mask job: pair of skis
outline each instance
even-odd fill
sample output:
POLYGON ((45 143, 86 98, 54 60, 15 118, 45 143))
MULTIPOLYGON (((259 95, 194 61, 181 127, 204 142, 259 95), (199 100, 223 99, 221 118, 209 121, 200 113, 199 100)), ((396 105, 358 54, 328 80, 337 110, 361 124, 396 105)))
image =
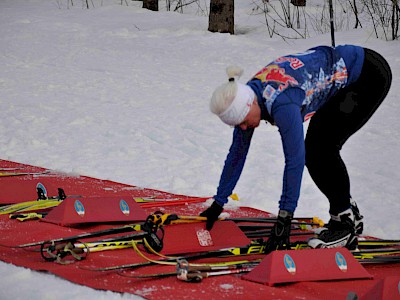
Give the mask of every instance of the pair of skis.
MULTIPOLYGON (((187 216, 179 217, 174 214, 165 214, 157 212, 148 216, 145 222, 141 222, 107 229, 93 232, 88 232, 68 237, 64 237, 12 246, 12 248, 27 248, 40 246, 42 257, 47 261, 56 261, 61 262, 61 260, 70 254, 78 260, 82 259, 90 252, 90 248, 100 251, 104 250, 119 249, 132 246, 124 242, 127 240, 146 239, 149 245, 158 251, 162 249, 163 227, 165 225, 186 222, 200 221, 195 217, 187 216), (127 236, 106 239, 90 243, 82 243, 81 240, 89 239, 111 235, 126 233, 134 232, 127 236), (84 257, 78 258, 77 253, 85 253, 84 257)), ((206 218, 198 217, 202 220, 206 218)))
MULTIPOLYGON (((13 246, 15 248, 26 248, 40 246, 42 257, 47 261, 56 261, 61 263, 67 256, 72 255, 76 260, 80 260, 87 256, 88 252, 93 252, 127 248, 133 245, 128 240, 141 240, 146 239, 149 244, 158 251, 162 250, 163 234, 163 226, 171 224, 198 222, 203 222, 207 218, 196 216, 179 216, 175 214, 165 214, 157 212, 148 217, 146 221, 138 223, 92 232, 83 233, 75 236, 65 237, 13 246), (85 242, 80 241, 110 235, 121 234, 124 233, 132 233, 128 235, 105 239, 97 241, 85 242)), ((311 226, 320 226, 315 221, 321 222, 315 218, 302 218, 293 222, 294 228, 301 228, 305 229, 311 226)), ((276 218, 228 218, 224 220, 231 220, 240 223, 247 222, 258 223, 275 222, 276 218)), ((248 226, 242 224, 238 226, 245 230, 254 229, 255 227, 248 226)), ((264 230, 271 227, 262 224, 264 230)))
MULTIPOLYGON (((193 222, 200 222, 205 220, 205 218, 196 216, 180 216, 173 214, 169 214, 155 213, 147 218, 146 222, 121 226, 95 232, 90 232, 68 237, 59 238, 51 240, 30 243, 14 246, 16 248, 25 248, 29 247, 40 246, 42 255, 45 260, 52 261, 56 261, 62 263, 63 259, 71 255, 77 260, 82 260, 89 252, 93 252, 127 248, 132 247, 137 244, 145 241, 151 246, 148 248, 155 248, 159 252, 162 247, 162 227, 171 224, 193 222), (110 235, 125 233, 134 232, 128 235, 110 238, 97 241, 85 242, 80 241, 110 235)), ((359 244, 360 251, 354 252, 354 256, 363 263, 397 263, 400 259, 400 240, 394 240, 360 239, 359 244)), ((183 256, 186 260, 201 258, 258 254, 265 254, 265 244, 261 241, 256 241, 245 247, 236 247, 183 256)), ((225 220, 231 220, 239 223, 239 227, 247 234, 261 236, 260 232, 269 230, 272 227, 261 223, 274 223, 276 218, 230 218, 225 220), (253 223, 248 225, 246 222, 253 223)), ((312 231, 306 230, 313 226, 320 226, 316 218, 300 218, 293 222, 293 231, 292 236, 296 235, 313 234, 312 231)), ((114 270, 129 268, 135 268, 149 264, 147 263, 138 263, 99 269, 99 271, 114 270)), ((301 249, 309 247, 305 242, 297 242, 292 245, 292 249, 301 249)), ((263 232, 263 237, 268 237, 267 233, 263 232)), ((176 264, 176 257, 171 260, 176 264)))
MULTIPOLYGON (((43 213, 43 210, 47 210, 58 206, 61 202, 67 198, 63 189, 58 187, 58 196, 48 196, 46 188, 42 183, 37 183, 36 189, 38 196, 36 200, 26 201, 18 203, 0 206, 0 215, 5 214, 10 214, 10 218, 22 221, 38 219, 44 218, 48 213, 43 213)), ((146 197, 133 197, 133 200, 138 203, 143 208, 149 208, 159 206, 168 206, 180 204, 187 204, 200 203, 206 201, 208 198, 201 198, 197 197, 180 199, 178 198, 168 198, 146 197)), ((79 195, 74 196, 69 196, 69 198, 74 197, 83 197, 79 195)))
MULTIPOLYGON (((58 206, 65 198, 66 200, 66 194, 62 188, 58 188, 58 195, 53 197, 48 197, 47 190, 41 182, 36 185, 37 199, 35 200, 22 202, 20 203, 5 205, 0 207, 0 215, 5 214, 10 214, 10 218, 16 219, 21 218, 27 219, 28 217, 33 219, 33 213, 29 213, 32 215, 24 214, 24 212, 35 211, 33 210, 40 211, 58 206)), ((42 218, 45 214, 37 215, 36 218, 42 218)))
MULTIPOLYGON (((81 267, 82 269, 96 271, 117 271, 121 276, 139 279, 150 278, 162 278, 176 275, 178 279, 189 282, 198 282, 205 278, 212 276, 249 272, 261 262, 259 258, 243 260, 236 260, 240 257, 248 255, 266 254, 265 242, 257 241, 253 241, 251 244, 244 247, 233 247, 212 251, 175 257, 165 256, 153 250, 150 251, 161 259, 151 259, 138 248, 138 243, 133 243, 132 245, 137 254, 145 260, 144 262, 101 268, 89 268, 81 267), (176 271, 170 272, 150 274, 134 274, 125 272, 124 270, 132 271, 137 268, 152 265, 168 265, 176 267, 176 271), (218 257, 224 258, 224 261, 216 263, 189 263, 188 261, 204 258, 216 258, 218 257), (227 256, 235 259, 233 260, 226 260, 227 256)), ((351 251, 354 257, 361 263, 400 263, 400 240, 389 240, 365 239, 360 241, 359 249, 351 251), (376 248, 369 248, 372 246, 376 248)), ((294 250, 308 249, 307 243, 300 241, 292 244, 291 249, 294 250)))

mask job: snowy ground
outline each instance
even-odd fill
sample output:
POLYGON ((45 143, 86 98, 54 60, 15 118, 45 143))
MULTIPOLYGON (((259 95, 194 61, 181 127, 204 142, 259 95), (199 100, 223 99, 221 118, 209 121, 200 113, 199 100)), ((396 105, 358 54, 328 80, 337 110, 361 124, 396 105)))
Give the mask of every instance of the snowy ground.
MULTIPOLYGON (((78 0, 73 8, 67 9, 67 0, 1 0, 0 8, 0 158, 171 192, 199 196, 214 195, 231 139, 231 129, 208 111, 209 97, 215 87, 226 80, 225 67, 235 63, 245 68, 243 82, 274 58, 322 44, 330 45, 330 35, 326 34, 303 40, 284 41, 278 37, 268 38, 262 17, 249 17, 249 4, 236 5, 236 35, 214 34, 207 31, 207 16, 147 11, 140 8, 140 2, 129 2, 129 7, 120 5, 120 0, 94 0, 95 8, 82 9, 78 0)), ((352 179, 352 193, 365 217, 365 233, 386 238, 400 238, 400 224, 396 212, 400 211, 399 193, 400 105, 400 41, 388 42, 375 39, 370 29, 336 32, 336 44, 352 43, 376 50, 386 57, 392 68, 393 78, 392 88, 386 100, 366 126, 348 141, 342 152, 352 179)), ((277 129, 269 125, 263 125, 256 130, 245 169, 236 189, 241 205, 276 212, 281 189, 283 155, 277 129)), ((130 299, 135 296, 95 291, 66 282, 55 277, 0 263, 0 299, 70 299, 75 296, 81 299, 130 299)), ((317 216, 328 221, 328 202, 316 188, 305 170, 297 216, 317 216)))

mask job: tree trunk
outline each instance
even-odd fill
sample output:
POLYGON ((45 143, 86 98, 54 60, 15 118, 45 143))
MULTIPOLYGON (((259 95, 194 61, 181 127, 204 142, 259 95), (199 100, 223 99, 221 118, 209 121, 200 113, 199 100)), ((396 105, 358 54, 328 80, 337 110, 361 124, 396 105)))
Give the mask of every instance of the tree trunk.
POLYGON ((295 6, 299 6, 303 7, 306 6, 306 0, 291 0, 291 4, 293 4, 295 6))
POLYGON ((154 11, 158 11, 158 0, 143 0, 143 8, 148 9, 154 11))
POLYGON ((210 4, 209 25, 208 29, 210 32, 214 32, 227 33, 234 34, 234 0, 210 0, 210 4))

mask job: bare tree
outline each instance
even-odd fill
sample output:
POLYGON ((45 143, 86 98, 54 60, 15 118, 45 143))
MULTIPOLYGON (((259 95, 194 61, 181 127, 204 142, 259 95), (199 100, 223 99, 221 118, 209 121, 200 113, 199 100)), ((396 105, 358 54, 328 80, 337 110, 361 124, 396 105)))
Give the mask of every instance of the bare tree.
POLYGON ((299 38, 306 38, 308 30, 307 27, 305 14, 304 9, 307 1, 292 1, 280 0, 273 3, 268 1, 263 1, 264 8, 263 9, 265 17, 265 20, 269 35, 271 38, 274 34, 280 36, 284 39, 299 38), (299 31, 300 25, 301 13, 303 16, 303 28, 304 32, 299 31), (297 18, 297 30, 293 25, 293 20, 297 18), (293 10, 294 16, 291 15, 291 5, 295 6, 293 10))
POLYGON ((377 38, 382 37, 386 40, 394 40, 399 38, 400 11, 398 0, 360 0, 366 8, 374 27, 375 34, 377 38))
POLYGON ((392 36, 393 40, 399 38, 400 16, 400 10, 399 1, 397 0, 392 0, 392 5, 393 3, 392 10, 392 17, 391 22, 392 32, 392 36))
POLYGON ((361 28, 362 26, 362 25, 360 21, 359 16, 357 4, 356 0, 353 0, 353 4, 350 0, 348 0, 351 8, 354 14, 356 19, 356 23, 354 28, 358 28, 358 26, 359 24, 361 28))
POLYGON ((209 31, 214 32, 227 33, 234 34, 234 0, 210 0, 209 26, 208 29, 209 31))

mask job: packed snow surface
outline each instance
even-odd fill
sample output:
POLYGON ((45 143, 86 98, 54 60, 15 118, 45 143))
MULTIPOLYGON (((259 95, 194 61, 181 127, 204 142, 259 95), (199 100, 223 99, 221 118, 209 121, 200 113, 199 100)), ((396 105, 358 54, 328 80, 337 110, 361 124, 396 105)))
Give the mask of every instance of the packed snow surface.
MULTIPOLYGON (((243 83, 275 57, 304 50, 317 45, 331 45, 329 33, 304 39, 283 40, 277 36, 269 38, 262 15, 251 15, 251 1, 236 1, 236 35, 207 32, 208 18, 200 13, 152 12, 141 8, 141 2, 129 1, 129 7, 122 1, 89 1, 90 9, 83 8, 79 1, 50 0, 2 0, 0 6, 0 158, 38 166, 181 194, 197 196, 211 196, 215 193, 222 167, 231 142, 232 130, 209 111, 209 98, 215 87, 226 81, 225 67, 234 64, 244 67, 243 83)), ((380 52, 392 67, 393 81, 391 90, 383 104, 368 123, 346 143, 342 151, 352 181, 352 194, 365 218, 365 234, 388 238, 399 238, 400 184, 399 159, 400 141, 400 42, 376 39, 370 27, 336 33, 336 44, 357 44, 380 52)), ((284 163, 279 134, 276 127, 262 124, 255 133, 244 171, 235 191, 240 197, 239 204, 277 213, 284 163)), ((73 284, 54 276, 0 263, 0 299, 133 299, 137 296, 98 291, 73 284)), ((317 216, 325 221, 329 219, 328 202, 315 186, 305 169, 301 195, 296 216, 317 216)))

